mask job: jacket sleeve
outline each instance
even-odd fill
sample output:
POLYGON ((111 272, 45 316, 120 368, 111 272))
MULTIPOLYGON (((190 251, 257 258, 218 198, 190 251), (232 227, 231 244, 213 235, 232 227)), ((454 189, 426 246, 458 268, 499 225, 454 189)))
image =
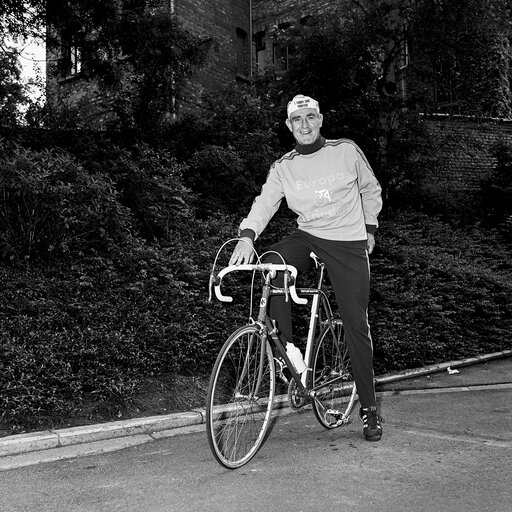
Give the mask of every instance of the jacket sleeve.
POLYGON ((260 195, 256 197, 248 215, 240 224, 239 230, 251 229, 255 234, 255 239, 259 237, 271 219, 278 209, 284 196, 283 186, 275 162, 270 169, 266 181, 262 187, 260 195))
POLYGON ((382 208, 382 198, 381 194, 382 190, 380 185, 373 172, 366 158, 360 149, 357 148, 356 170, 358 178, 359 191, 361 196, 363 211, 368 232, 372 234, 378 226, 378 216, 382 208))

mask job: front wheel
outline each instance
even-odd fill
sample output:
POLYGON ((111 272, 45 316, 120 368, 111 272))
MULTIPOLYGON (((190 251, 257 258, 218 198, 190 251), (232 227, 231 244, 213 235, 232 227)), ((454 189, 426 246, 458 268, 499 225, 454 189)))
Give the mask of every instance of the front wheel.
POLYGON ((313 399, 312 403, 315 416, 322 426, 329 429, 338 427, 349 422, 349 416, 356 399, 356 389, 353 377, 347 345, 345 340, 343 324, 340 319, 336 319, 328 322, 321 333, 314 348, 313 358, 312 379, 313 399))
POLYGON ((257 452, 264 442, 269 427, 275 391, 275 368, 272 350, 270 345, 257 326, 249 325, 237 330, 227 339, 218 356, 212 372, 207 396, 206 417, 206 427, 209 444, 213 454, 220 464, 230 469, 235 469, 247 463, 257 452))

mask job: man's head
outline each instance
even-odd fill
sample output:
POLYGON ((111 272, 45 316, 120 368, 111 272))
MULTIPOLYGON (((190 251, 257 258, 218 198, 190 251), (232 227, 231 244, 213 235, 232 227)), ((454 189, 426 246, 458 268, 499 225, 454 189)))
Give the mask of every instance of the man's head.
POLYGON ((288 103, 286 124, 299 144, 310 144, 315 142, 320 135, 320 129, 322 125, 323 117, 319 110, 319 105, 317 101, 310 97, 302 95, 297 95, 288 103))

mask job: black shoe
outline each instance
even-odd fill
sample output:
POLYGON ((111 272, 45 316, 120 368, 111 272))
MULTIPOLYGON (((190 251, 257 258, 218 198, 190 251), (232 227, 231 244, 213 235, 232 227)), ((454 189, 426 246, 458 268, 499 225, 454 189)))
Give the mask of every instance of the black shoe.
POLYGON ((381 423, 384 422, 383 418, 377 414, 377 408, 374 406, 372 406, 364 409, 360 407, 359 417, 363 425, 363 434, 364 438, 368 441, 379 441, 382 436, 382 428, 381 423))

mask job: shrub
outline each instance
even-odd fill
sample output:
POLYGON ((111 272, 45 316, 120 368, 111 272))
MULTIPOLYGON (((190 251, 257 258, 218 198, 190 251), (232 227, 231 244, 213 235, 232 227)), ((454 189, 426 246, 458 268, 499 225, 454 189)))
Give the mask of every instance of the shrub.
POLYGON ((105 174, 89 175, 73 157, 63 152, 42 151, 38 152, 16 147, 0 160, 0 247, 3 257, 15 261, 21 261, 27 258, 47 258, 81 251, 104 250, 126 242, 130 237, 132 229, 131 223, 132 219, 128 210, 118 203, 118 194, 111 179, 105 174))
POLYGON ((512 227, 512 145, 505 142, 497 143, 493 148, 491 152, 497 160, 496 168, 485 178, 481 182, 481 189, 482 203, 484 211, 487 216, 487 223, 498 227, 503 235, 509 240, 512 240, 510 228, 512 227))
POLYGON ((174 230, 183 231, 188 223, 192 222, 194 213, 193 206, 195 198, 192 194, 184 185, 183 181, 184 165, 180 164, 165 151, 157 151, 146 145, 140 144, 133 147, 130 151, 117 148, 112 148, 108 153, 101 151, 91 158, 91 167, 97 168, 100 173, 108 173, 114 182, 119 193, 119 200, 121 204, 129 209, 134 218, 138 236, 150 241, 155 239, 166 240, 172 238, 174 230))
POLYGON ((384 220, 378 232, 377 249, 372 259, 372 294, 370 308, 370 320, 376 348, 376 367, 379 372, 409 368, 510 348, 510 330, 512 326, 512 312, 510 274, 512 264, 508 251, 484 235, 458 229, 425 214, 402 214, 390 221, 384 220))

